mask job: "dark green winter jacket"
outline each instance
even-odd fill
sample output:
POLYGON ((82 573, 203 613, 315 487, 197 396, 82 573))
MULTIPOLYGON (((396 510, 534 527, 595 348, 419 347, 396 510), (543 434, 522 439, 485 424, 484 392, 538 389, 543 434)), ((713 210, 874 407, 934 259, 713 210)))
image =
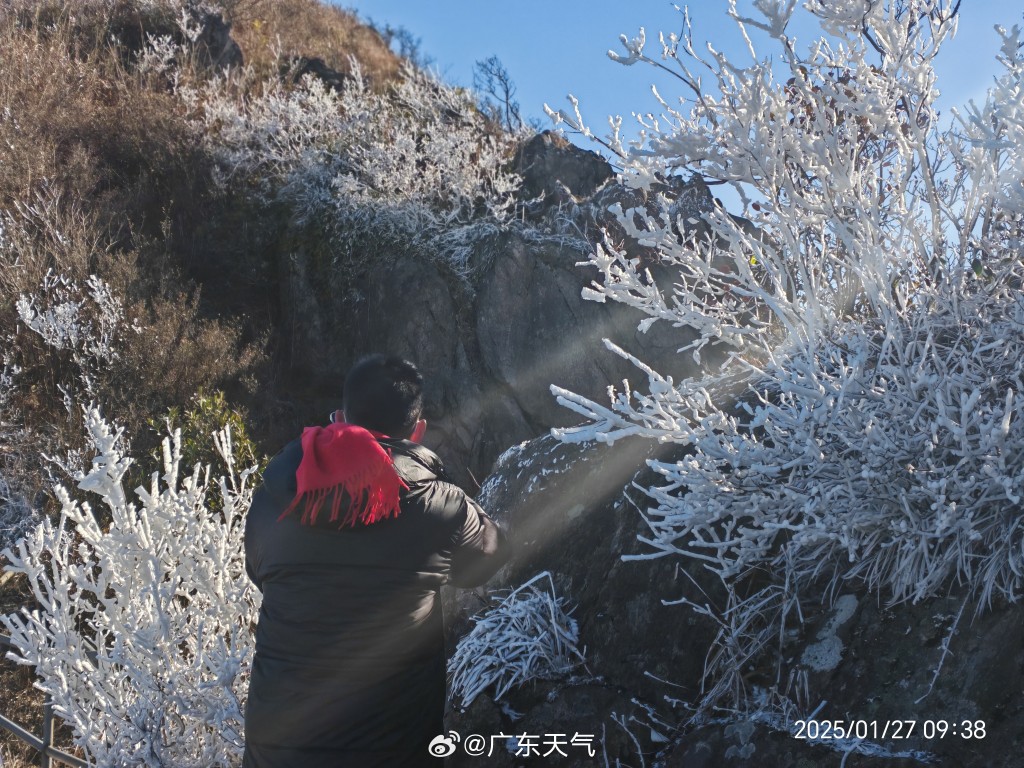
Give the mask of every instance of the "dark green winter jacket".
POLYGON ((427 757, 427 744, 441 732, 446 682, 440 590, 441 585, 476 586, 489 579, 507 558, 507 543, 501 530, 466 493, 448 481, 436 454, 407 440, 383 439, 379 443, 391 452, 395 468, 409 490, 402 491, 399 517, 341 531, 323 515, 316 525, 300 525, 298 513, 278 520, 296 495, 296 472, 303 454, 300 440, 293 441, 270 462, 247 516, 245 536, 246 562, 249 576, 263 594, 256 636, 256 651, 245 714, 245 768, 316 768, 429 766, 441 763, 427 757))

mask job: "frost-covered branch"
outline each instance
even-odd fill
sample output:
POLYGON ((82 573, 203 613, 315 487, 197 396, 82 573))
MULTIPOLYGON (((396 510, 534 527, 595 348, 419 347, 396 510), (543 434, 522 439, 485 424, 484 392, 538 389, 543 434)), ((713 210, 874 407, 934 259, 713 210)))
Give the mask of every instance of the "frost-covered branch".
POLYGON ((122 301, 104 281, 94 275, 88 276, 84 289, 74 281, 51 270, 43 277, 38 294, 21 295, 15 303, 18 315, 27 328, 40 336, 45 346, 54 351, 66 351, 77 368, 80 381, 88 396, 95 395, 95 378, 118 358, 116 341, 124 329, 124 310, 122 301))
MULTIPOLYGON (((95 409, 86 412, 86 426, 95 455, 91 468, 78 474, 78 487, 98 498, 110 520, 108 528, 88 503, 75 501, 64 487, 55 490, 62 507, 58 522, 45 519, 26 537, 4 551, 9 570, 25 574, 38 606, 0 618, 19 651, 9 654, 14 661, 33 666, 58 713, 74 730, 74 741, 100 766, 205 766, 237 764, 242 748, 242 704, 247 683, 258 597, 245 574, 242 540, 244 517, 251 495, 248 470, 236 475, 229 460, 229 475, 215 482, 222 503, 214 514, 205 502, 211 486, 209 468, 196 467, 189 475, 180 472, 180 436, 165 441, 163 475, 154 471, 149 487, 136 489, 138 503, 129 502, 121 483, 131 460, 120 450, 121 431, 110 426, 95 409)), ((219 437, 221 448, 230 449, 230 436, 219 437)))
MULTIPOLYGON (((648 192, 654 207, 614 211, 628 236, 653 252, 641 262, 612 243, 595 249, 586 263, 599 274, 584 296, 630 304, 645 314, 641 331, 658 322, 695 328, 701 337, 684 351, 697 355, 710 344, 731 351, 723 370, 677 383, 613 346, 636 365, 647 386, 627 383, 604 404, 555 388, 560 403, 584 417, 585 424, 556 432, 563 440, 611 442, 629 435, 681 446, 676 459, 650 462, 661 480, 647 489, 645 552, 630 559, 680 556, 719 575, 729 598, 725 606, 696 606, 723 629, 711 653, 701 712, 726 700, 737 710, 750 695, 732 670, 768 645, 807 595, 848 582, 875 590, 890 602, 924 600, 957 586, 982 609, 996 596, 1018 601, 1024 589, 1024 532, 1019 524, 1024 487, 1024 347, 1024 189, 1021 31, 1000 29, 1002 74, 983 105, 971 104, 950 127, 940 127, 933 104, 938 91, 931 63, 956 26, 956 5, 942 0, 865 3, 858 0, 806 4, 822 25, 822 38, 801 52, 786 32, 796 4, 785 0, 758 0, 750 17, 729 11, 753 58, 742 66, 715 49, 695 50, 688 16, 682 36, 662 36, 663 67, 677 65, 684 96, 676 104, 662 98, 662 116, 643 119, 644 140, 623 156, 623 181, 648 192), (744 219, 715 206, 698 221, 679 221, 661 180, 680 171, 732 184, 745 204, 744 219), (747 28, 765 33, 775 46, 773 57, 758 56, 747 28), (774 574, 766 590, 748 595, 748 576, 774 574)), ((624 42, 623 63, 648 62, 643 35, 624 42)))
POLYGON ((555 596, 554 585, 550 573, 542 572, 508 594, 495 606, 474 620, 476 625, 459 643, 449 663, 449 675, 451 679, 450 698, 462 707, 466 707, 482 692, 493 684, 495 701, 512 688, 534 679, 565 675, 584 660, 583 653, 576 647, 579 640, 577 623, 565 611, 563 599, 555 596), (537 584, 547 578, 547 586, 537 584))
POLYGON ((477 107, 471 93, 445 85, 422 71, 408 68, 394 90, 378 94, 363 80, 357 62, 352 62, 352 76, 338 93, 311 76, 291 90, 279 82, 268 82, 259 96, 244 101, 233 93, 231 80, 215 80, 201 93, 182 93, 196 110, 196 118, 227 179, 253 185, 265 200, 287 200, 301 216, 325 222, 338 237, 350 237, 352 231, 401 232, 407 238, 434 238, 459 260, 467 252, 458 241, 465 229, 490 221, 492 227, 509 219, 519 179, 506 169, 516 137, 493 129, 477 107))

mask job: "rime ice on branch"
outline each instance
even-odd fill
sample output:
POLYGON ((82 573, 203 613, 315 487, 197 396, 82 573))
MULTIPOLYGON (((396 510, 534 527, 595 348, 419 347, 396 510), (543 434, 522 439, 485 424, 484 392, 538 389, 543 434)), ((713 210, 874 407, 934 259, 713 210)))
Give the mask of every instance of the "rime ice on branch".
POLYGON ((253 470, 235 472, 229 431, 214 436, 227 465, 227 475, 214 481, 223 504, 213 513, 206 503, 211 484, 209 469, 196 466, 190 475, 180 474, 180 433, 164 441, 163 474, 153 473, 149 487, 136 489, 137 503, 130 502, 121 484, 131 461, 121 450, 121 431, 110 426, 95 409, 86 409, 86 427, 95 455, 90 470, 77 474, 78 488, 101 499, 101 510, 75 500, 65 488, 55 489, 62 508, 57 525, 47 519, 3 555, 11 562, 7 569, 25 574, 39 607, 0 618, 18 649, 10 658, 34 667, 57 712, 73 728, 75 741, 95 764, 106 766, 201 766, 237 764, 242 750, 242 703, 247 682, 258 597, 245 572, 242 533, 251 494, 248 480, 253 470))
POLYGON ((459 643, 449 663, 451 682, 450 699, 459 706, 467 708, 479 694, 492 685, 494 689, 493 699, 498 700, 512 688, 532 680, 565 675, 585 660, 577 645, 579 638, 578 625, 565 611, 563 599, 555 596, 554 583, 550 573, 545 570, 503 597, 499 603, 474 620, 476 625, 459 643), (546 577, 547 589, 542 585, 546 577))
MULTIPOLYGON (((1024 529, 1019 524, 1024 490, 1022 240, 1024 186, 1021 30, 1001 30, 1003 73, 982 106, 972 104, 948 126, 936 114, 933 58, 957 25, 952 2, 809 2, 824 35, 802 52, 786 31, 796 2, 757 1, 755 19, 728 10, 752 54, 753 64, 737 64, 712 47, 696 48, 687 15, 681 35, 661 36, 660 58, 647 55, 643 33, 612 57, 624 64, 643 62, 674 72, 683 92, 678 102, 661 97, 662 116, 642 118, 643 138, 626 150, 615 131, 607 143, 620 152, 624 179, 659 199, 661 211, 618 210, 619 221, 631 237, 656 250, 657 269, 648 269, 616 243, 605 242, 585 262, 601 274, 584 295, 633 305, 646 315, 641 331, 657 321, 696 328, 701 338, 683 350, 697 356, 709 345, 726 345, 731 354, 722 371, 675 383, 619 349, 646 377, 646 390, 627 385, 604 405, 554 387, 560 402, 585 417, 587 424, 556 432, 565 441, 611 441, 632 435, 688 448, 678 461, 651 463, 663 481, 647 489, 648 558, 681 554, 720 575, 731 601, 717 611, 723 630, 710 677, 741 668, 754 636, 763 640, 799 614, 792 602, 845 582, 867 585, 892 602, 926 599, 958 584, 983 607, 997 594, 1016 601, 1024 587, 1024 529), (680 171, 735 188, 753 226, 719 208, 706 214, 704 231, 673 220, 672 203, 653 182, 680 171), (777 575, 769 590, 740 601, 735 587, 752 571, 777 575), (756 54, 751 29, 771 41, 772 59, 756 54), (730 618, 743 614, 744 631, 729 635, 730 618)), ((741 708, 749 695, 740 682, 708 688, 699 712, 724 701, 741 708)), ((578 110, 552 116, 586 133, 578 110)))
POLYGON ((416 68, 407 68, 393 92, 378 94, 363 79, 357 62, 352 62, 352 77, 339 92, 328 89, 319 80, 307 75, 295 90, 280 83, 267 84, 260 97, 242 102, 233 92, 231 81, 212 81, 200 92, 181 91, 181 96, 194 110, 195 120, 219 162, 225 178, 249 180, 267 200, 284 199, 307 218, 322 222, 340 242, 358 232, 401 234, 405 242, 428 239, 437 253, 458 270, 467 270, 467 245, 475 232, 491 229, 509 219, 519 178, 506 167, 518 136, 489 128, 470 91, 449 87, 416 68))

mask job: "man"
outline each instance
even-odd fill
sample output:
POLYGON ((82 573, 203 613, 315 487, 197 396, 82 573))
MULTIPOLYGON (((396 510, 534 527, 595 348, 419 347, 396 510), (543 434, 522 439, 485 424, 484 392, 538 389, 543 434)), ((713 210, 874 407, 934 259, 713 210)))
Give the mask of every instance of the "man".
POLYGON ((346 377, 342 411, 333 413, 330 426, 308 428, 270 462, 246 519, 245 543, 248 574, 264 595, 256 635, 256 648, 245 718, 245 768, 395 768, 437 765, 426 749, 431 739, 441 733, 446 677, 439 589, 444 583, 473 587, 486 581, 508 559, 505 535, 472 499, 446 479, 439 457, 419 444, 427 425, 422 419, 422 377, 411 362, 375 354, 359 361, 346 377))

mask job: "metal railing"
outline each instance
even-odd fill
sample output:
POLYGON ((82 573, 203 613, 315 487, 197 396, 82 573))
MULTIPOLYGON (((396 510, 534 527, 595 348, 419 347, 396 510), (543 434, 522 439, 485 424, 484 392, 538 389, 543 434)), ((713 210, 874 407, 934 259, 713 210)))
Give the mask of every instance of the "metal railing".
MULTIPOLYGON (((0 727, 12 733, 18 738, 40 752, 40 758, 39 765, 43 768, 53 768, 53 760, 78 768, 88 768, 89 763, 84 760, 57 749, 53 746, 54 738, 54 715, 52 701, 48 693, 44 699, 43 710, 43 732, 41 737, 37 736, 13 721, 0 714, 0 727)), ((0 634, 0 647, 15 647, 9 636, 0 634)))

